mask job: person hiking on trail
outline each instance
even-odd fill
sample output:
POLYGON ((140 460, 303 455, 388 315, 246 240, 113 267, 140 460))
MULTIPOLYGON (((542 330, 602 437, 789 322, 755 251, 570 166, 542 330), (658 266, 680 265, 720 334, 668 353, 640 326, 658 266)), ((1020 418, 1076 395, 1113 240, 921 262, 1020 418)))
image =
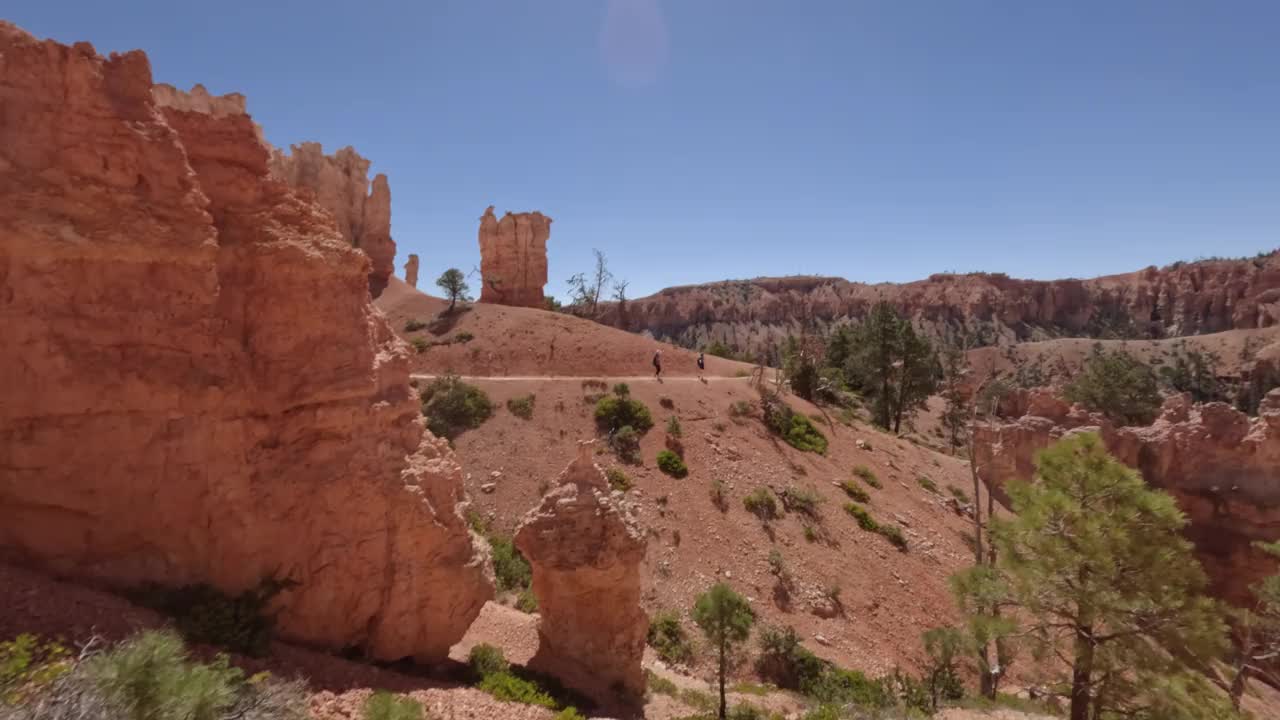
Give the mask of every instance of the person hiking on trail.
POLYGON ((697 357, 697 365, 699 378, 701 379, 705 368, 704 352, 700 351, 697 357))
POLYGON ((661 373, 661 350, 657 349, 653 357, 653 365, 655 369, 655 378, 659 377, 661 373))

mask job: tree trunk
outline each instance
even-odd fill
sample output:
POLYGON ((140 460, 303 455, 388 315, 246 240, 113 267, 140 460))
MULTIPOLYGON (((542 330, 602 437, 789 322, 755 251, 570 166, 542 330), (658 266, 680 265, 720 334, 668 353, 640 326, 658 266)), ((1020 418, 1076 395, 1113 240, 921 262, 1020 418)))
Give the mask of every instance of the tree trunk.
POLYGON ((1077 626, 1074 644, 1074 659, 1072 671, 1072 683, 1070 705, 1070 720, 1090 720, 1090 694, 1093 668, 1094 648, 1091 625, 1077 626))
POLYGON ((718 674, 719 686, 719 720, 725 720, 726 716, 726 695, 725 686, 726 664, 726 644, 722 632, 722 637, 719 646, 719 670, 718 674))

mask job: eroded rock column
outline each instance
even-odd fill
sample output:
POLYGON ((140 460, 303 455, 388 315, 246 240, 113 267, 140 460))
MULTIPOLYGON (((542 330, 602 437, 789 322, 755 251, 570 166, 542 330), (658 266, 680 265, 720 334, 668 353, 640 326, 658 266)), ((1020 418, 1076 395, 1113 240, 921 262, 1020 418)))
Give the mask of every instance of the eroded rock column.
POLYGON ((419 265, 419 257, 415 254, 410 254, 405 265, 405 282, 412 287, 417 288, 419 265))
POLYGON ((642 659, 649 620, 640 605, 641 593, 640 570, 646 547, 645 537, 623 501, 612 498, 604 472, 592 461, 590 441, 579 445, 578 456, 559 477, 558 484, 543 496, 540 506, 526 514, 515 534, 515 544, 532 565, 533 589, 540 606, 539 650, 529 665, 532 669, 554 675, 567 685, 603 702, 643 696, 644 686, 642 659))
POLYGON ((480 220, 479 239, 483 284, 479 302, 542 308, 544 303, 544 290, 547 280, 547 264, 546 243, 549 237, 552 219, 539 212, 515 213, 507 212, 500 221, 495 217, 493 207, 489 206, 480 220))

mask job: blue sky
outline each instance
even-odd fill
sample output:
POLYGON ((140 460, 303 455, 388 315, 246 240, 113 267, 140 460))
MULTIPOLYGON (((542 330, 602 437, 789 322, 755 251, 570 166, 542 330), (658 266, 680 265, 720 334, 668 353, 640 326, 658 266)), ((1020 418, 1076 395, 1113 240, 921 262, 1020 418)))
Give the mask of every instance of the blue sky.
POLYGON ((221 1, 216 3, 43 0, 9 5, 0 15, 45 38, 91 41, 100 52, 143 48, 151 57, 155 79, 185 88, 199 81, 215 93, 242 92, 274 145, 320 140, 328 152, 350 143, 391 179, 398 273, 408 252, 419 253, 427 281, 451 265, 467 270, 478 264, 477 221, 484 208, 543 211, 553 217, 548 291, 563 295, 565 278, 589 265, 591 247, 601 248, 635 297, 671 285, 739 277, 817 272, 866 281, 906 281, 942 271, 987 270, 1038 278, 1097 275, 1208 255, 1244 255, 1280 246, 1280 3, 1260 1, 819 0, 421 0, 417 2, 221 1))

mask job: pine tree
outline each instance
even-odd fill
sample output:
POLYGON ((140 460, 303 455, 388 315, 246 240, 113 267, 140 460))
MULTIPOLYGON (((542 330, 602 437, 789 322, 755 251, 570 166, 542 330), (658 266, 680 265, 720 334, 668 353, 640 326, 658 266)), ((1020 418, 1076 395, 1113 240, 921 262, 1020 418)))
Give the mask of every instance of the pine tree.
POLYGON ((1014 515, 1008 519, 991 519, 991 540, 999 555, 995 569, 1027 624, 1022 635, 1033 638, 1038 656, 1057 656, 1071 671, 1053 690, 1069 700, 1071 720, 1094 720, 1101 717, 1184 718, 1236 718, 1222 693, 1214 691, 1204 676, 1189 669, 1187 664, 1219 657, 1226 645, 1226 627, 1217 604, 1202 595, 1207 580, 1181 531, 1187 522, 1169 494, 1148 488, 1138 474, 1111 457, 1096 434, 1079 434, 1064 439, 1037 455, 1037 482, 1008 485, 1014 515))
POLYGON ((1123 425, 1141 425, 1150 423, 1155 417, 1162 403, 1155 374, 1148 365, 1123 350, 1105 351, 1099 343, 1094 347, 1081 372, 1065 389, 1066 399, 1082 404, 1090 410, 1102 413, 1115 423, 1123 425))
POLYGON ((718 717, 722 720, 726 717, 726 695, 725 686, 728 658, 732 648, 747 639, 755 619, 754 613, 746 600, 735 592, 727 584, 719 583, 698 597, 693 612, 694 622, 700 627, 710 643, 718 650, 719 707, 718 717))
POLYGON ((971 413, 970 401, 962 385, 968 367, 966 354, 962 346, 953 343, 946 346, 942 354, 941 363, 943 382, 942 394, 945 404, 941 420, 944 429, 953 452, 964 444, 967 436, 971 413))
MULTIPOLYGON (((1257 675, 1267 676, 1269 667, 1280 657, 1280 574, 1272 574, 1252 588, 1256 601, 1252 609, 1238 611, 1237 627, 1240 640, 1235 666, 1235 675, 1231 687, 1232 704, 1238 711, 1240 699, 1246 688, 1250 677, 1257 675)), ((1275 558, 1280 558, 1280 542, 1272 543, 1255 543, 1256 547, 1275 558)), ((1270 675, 1270 679, 1275 682, 1277 677, 1270 675)))
POLYGON ((436 285, 443 290, 450 301, 448 311, 453 312, 457 300, 469 301, 467 294, 469 287, 462 272, 455 268, 449 268, 436 281, 436 285))
MULTIPOLYGON (((926 338, 916 332, 909 320, 903 319, 889 303, 878 303, 857 330, 853 348, 846 363, 845 376, 853 380, 863 394, 872 397, 872 419, 878 426, 898 432, 904 417, 909 417, 926 402, 936 389, 940 370, 934 350, 926 338)), ((838 346, 837 353, 844 349, 838 346)))

